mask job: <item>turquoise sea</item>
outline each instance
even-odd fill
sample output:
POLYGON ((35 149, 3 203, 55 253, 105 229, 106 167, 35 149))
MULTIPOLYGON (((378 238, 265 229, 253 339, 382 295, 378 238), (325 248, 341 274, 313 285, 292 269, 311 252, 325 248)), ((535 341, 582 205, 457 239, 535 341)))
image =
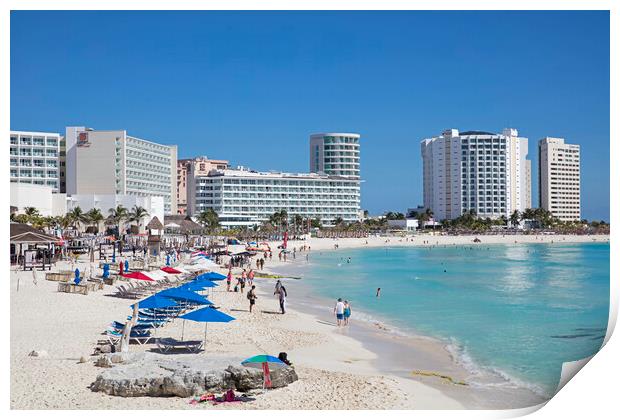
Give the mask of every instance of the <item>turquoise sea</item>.
POLYGON ((353 319, 379 320, 405 333, 430 336, 441 339, 462 365, 474 373, 480 369, 491 371, 520 386, 525 386, 541 395, 551 396, 558 383, 563 362, 577 360, 593 354, 600 348, 606 331, 609 308, 609 243, 587 243, 583 244, 535 244, 456 246, 426 248, 400 247, 356 249, 311 253, 310 260, 304 269, 304 284, 325 299, 343 298, 352 302, 353 319), (382 289, 380 298, 374 297, 378 286, 382 289))

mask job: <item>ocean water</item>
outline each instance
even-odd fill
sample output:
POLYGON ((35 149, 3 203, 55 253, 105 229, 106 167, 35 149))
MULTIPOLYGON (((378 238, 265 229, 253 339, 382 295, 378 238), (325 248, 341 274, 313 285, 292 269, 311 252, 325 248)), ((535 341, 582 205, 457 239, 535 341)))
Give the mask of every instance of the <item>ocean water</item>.
POLYGON ((506 383, 527 388, 546 397, 552 396, 558 384, 563 362, 577 360, 594 354, 601 346, 607 327, 609 307, 609 243, 588 243, 584 244, 527 244, 428 248, 404 247, 357 249, 313 253, 304 269, 304 284, 324 299, 344 298, 352 303, 352 319, 377 319, 404 333, 430 336, 443 340, 458 362, 473 374, 469 381, 475 385, 476 375, 482 372, 491 372, 505 379, 506 383), (378 286, 382 289, 380 298, 374 297, 378 286))

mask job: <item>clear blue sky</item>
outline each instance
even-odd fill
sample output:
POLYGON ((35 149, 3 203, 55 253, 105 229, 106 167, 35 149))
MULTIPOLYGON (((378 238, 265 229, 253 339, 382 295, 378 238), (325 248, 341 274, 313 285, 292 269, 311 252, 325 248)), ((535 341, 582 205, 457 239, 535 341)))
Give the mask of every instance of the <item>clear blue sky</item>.
POLYGON ((46 130, 63 132, 66 125, 84 125, 101 129, 127 129, 132 135, 164 143, 178 144, 180 157, 204 155, 263 170, 308 171, 308 134, 323 131, 348 131, 361 133, 362 207, 375 214, 388 210, 403 211, 422 202, 420 140, 448 129, 498 131, 509 125, 528 138, 533 172, 533 205, 538 206, 537 169, 537 140, 544 136, 559 136, 582 146, 582 217, 609 220, 609 16, 607 12, 11 12, 11 128, 17 130, 46 130))

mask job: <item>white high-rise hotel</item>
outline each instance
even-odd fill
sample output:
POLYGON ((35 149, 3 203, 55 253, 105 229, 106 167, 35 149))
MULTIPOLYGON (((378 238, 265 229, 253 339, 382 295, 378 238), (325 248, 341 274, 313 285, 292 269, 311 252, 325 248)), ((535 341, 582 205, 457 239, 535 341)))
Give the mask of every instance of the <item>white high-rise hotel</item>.
POLYGON ((284 209, 290 216, 299 215, 305 218, 318 218, 326 225, 333 224, 336 219, 341 218, 346 222, 358 221, 360 209, 359 135, 348 133, 326 133, 312 135, 310 139, 310 173, 257 172, 242 168, 234 170, 228 169, 211 171, 208 175, 198 176, 187 182, 193 191, 188 191, 188 211, 194 215, 209 208, 214 209, 218 214, 221 224, 226 227, 255 225, 267 220, 274 212, 284 209))
POLYGON ((59 133, 12 131, 10 133, 10 182, 40 185, 44 185, 52 188, 53 192, 59 192, 60 188, 60 178, 59 157, 61 137, 59 133))
POLYGON ((515 209, 521 211, 531 207, 531 161, 527 159, 528 151, 528 138, 519 137, 516 129, 506 129, 500 134, 476 131, 460 132, 454 128, 443 132, 440 136, 423 140, 421 144, 421 152, 423 160, 423 183, 424 207, 432 209, 436 220, 453 219, 472 210, 480 217, 498 218, 502 216, 509 217, 515 209))
POLYGON ((580 145, 567 144, 562 138, 545 137, 539 141, 539 191, 540 207, 549 211, 556 217, 563 221, 570 221, 581 220, 580 205, 580 145))
POLYGON ((95 130, 84 127, 66 127, 66 193, 72 195, 98 194, 103 195, 126 195, 144 197, 163 197, 165 214, 176 214, 177 210, 176 177, 177 163, 177 146, 160 144, 130 136, 123 130, 95 130))

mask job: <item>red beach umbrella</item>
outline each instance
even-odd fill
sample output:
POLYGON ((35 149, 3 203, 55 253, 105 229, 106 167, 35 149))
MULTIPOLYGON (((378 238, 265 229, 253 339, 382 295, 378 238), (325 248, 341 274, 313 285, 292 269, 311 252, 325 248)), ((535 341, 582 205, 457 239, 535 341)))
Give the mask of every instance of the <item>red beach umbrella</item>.
POLYGON ((170 274, 181 274, 182 272, 174 268, 167 266, 165 266, 160 268, 160 270, 170 274))
POLYGON ((139 280, 153 281, 155 280, 144 273, 139 271, 135 271, 137 272, 133 272, 126 274, 122 274, 123 277, 128 278, 139 280))

